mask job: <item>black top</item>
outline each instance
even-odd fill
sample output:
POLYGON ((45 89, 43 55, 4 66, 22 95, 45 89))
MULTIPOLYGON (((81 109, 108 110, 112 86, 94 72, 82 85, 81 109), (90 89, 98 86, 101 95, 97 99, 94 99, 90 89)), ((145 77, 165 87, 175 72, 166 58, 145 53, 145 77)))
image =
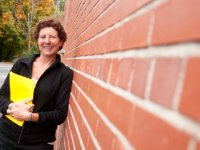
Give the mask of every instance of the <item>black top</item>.
MULTIPOLYGON (((71 88, 73 76, 73 72, 70 68, 65 66, 60 60, 60 56, 58 54, 56 57, 56 61, 42 74, 37 83, 34 90, 33 102, 35 106, 33 112, 39 113, 39 122, 24 122, 23 126, 21 127, 17 125, 5 117, 6 111, 10 102, 11 104, 10 98, 9 75, 8 75, 3 84, 0 90, 0 111, 3 115, 0 121, 0 131, 6 136, 12 140, 16 142, 26 144, 31 143, 31 144, 51 142, 55 140, 55 133, 56 129, 59 124, 63 123, 67 116, 68 107, 71 88)), ((32 67, 33 61, 40 55, 34 55, 30 58, 19 59, 12 67, 11 71, 15 73, 26 77, 31 78, 32 67)))

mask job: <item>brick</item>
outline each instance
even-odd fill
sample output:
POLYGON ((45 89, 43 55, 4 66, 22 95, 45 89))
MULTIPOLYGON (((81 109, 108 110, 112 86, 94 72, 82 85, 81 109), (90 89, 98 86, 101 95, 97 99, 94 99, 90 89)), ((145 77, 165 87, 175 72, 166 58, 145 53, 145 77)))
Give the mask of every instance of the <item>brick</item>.
MULTIPOLYGON (((84 121, 83 120, 83 119, 74 101, 76 101, 76 99, 72 99, 74 100, 71 100, 71 105, 72 105, 76 106, 73 108, 73 112, 77 112, 78 114, 79 115, 75 117, 77 124, 78 127, 80 132, 81 137, 83 141, 84 146, 86 146, 86 145, 90 147, 91 149, 95 149, 96 148, 94 144, 87 128, 84 121)), ((89 106, 88 105, 86 109, 86 106, 82 105, 81 105, 82 106, 81 109, 83 108, 84 109, 89 110, 88 107, 91 107, 89 106)), ((78 103, 82 103, 80 102, 84 99, 78 99, 80 100, 76 102, 78 103)))
POLYGON ((98 52, 108 52, 120 50, 124 50, 132 48, 136 48, 143 47, 147 46, 147 40, 148 32, 150 21, 150 15, 149 13, 144 15, 133 19, 119 27, 112 30, 107 33, 101 37, 100 37, 97 39, 95 39, 98 52), (102 45, 102 42, 106 43, 102 45))
POLYGON ((80 42, 83 43, 89 39, 95 36, 96 34, 101 32, 118 21, 129 15, 132 11, 133 12, 141 7, 145 4, 149 2, 150 2, 150 0, 146 0, 142 1, 142 2, 138 0, 139 1, 125 0, 127 1, 121 0, 119 0, 103 15, 99 18, 98 19, 97 21, 93 23, 85 33, 78 38, 82 41, 80 42), (117 12, 121 11, 120 12, 120 13, 117 12), (111 19, 106 19, 109 18, 111 19))
MULTIPOLYGON (((73 49, 74 50, 70 49, 70 47, 71 45, 67 43, 68 44, 65 44, 63 48, 67 51, 66 52, 64 55, 65 58, 73 58, 75 56, 79 56, 77 55, 77 51, 76 51, 73 49)), ((76 50, 81 48, 77 47, 76 50)))
MULTIPOLYGON (((142 109, 141 109, 127 101, 121 97, 114 94, 100 87, 94 83, 90 85, 91 89, 99 89, 94 91, 85 91, 88 95, 102 112, 125 136, 136 149, 148 149, 152 150, 157 149, 186 149, 188 142, 189 138, 187 134, 169 125, 164 121, 158 118, 142 109), (90 94, 93 93, 93 95, 90 94), (174 145, 175 142, 175 147, 174 145)), ((90 113, 87 113, 88 117, 87 118, 93 130, 95 130, 95 134, 98 139, 98 141, 108 148, 108 143, 104 140, 109 138, 110 139, 117 143, 114 138, 112 134, 108 132, 110 130, 104 126, 104 124, 98 120, 95 112, 91 111, 91 108, 90 113)), ((82 105, 86 105, 87 102, 82 101, 82 105)), ((84 110, 84 113, 88 112, 88 110, 84 110)), ((121 144, 117 145, 120 147, 121 144)))
POLYGON ((121 47, 122 41, 121 41, 123 37, 122 34, 123 36, 123 28, 121 27, 114 29, 108 32, 104 35, 95 40, 97 44, 96 43, 97 47, 97 50, 100 52, 106 52, 106 53, 119 50, 121 47), (103 41, 104 43, 103 45, 99 44, 102 43, 99 41, 103 41))
MULTIPOLYGON (((109 70, 110 72, 111 60, 112 59, 76 59, 73 63, 74 68, 82 72, 84 72, 101 80, 107 81, 109 70)), ((65 63, 65 64, 69 64, 66 60, 65 63)))
POLYGON ((180 70, 181 64, 181 60, 178 58, 157 58, 152 82, 150 93, 150 97, 149 98, 153 101, 158 103, 164 106, 171 108, 172 106, 174 96, 176 88, 180 70))
MULTIPOLYGON (((72 84, 72 86, 71 93, 77 95, 79 95, 81 93, 76 89, 74 84, 72 84)), ((78 74, 76 73, 74 73, 74 77, 73 80, 74 82, 78 80, 77 77, 78 79, 78 74)), ((72 98, 70 95, 70 100, 72 98)), ((69 102, 70 104, 70 101, 69 102)))
POLYGON ((80 59, 76 59, 74 63, 74 69, 78 70, 82 70, 81 69, 82 64, 81 66, 81 60, 80 59))
MULTIPOLYGON (((110 92, 91 81, 87 81, 87 84, 90 84, 90 89, 84 90, 84 92, 88 94, 86 95, 91 98, 97 107, 107 116, 109 120, 113 123, 126 135, 130 134, 131 128, 130 124, 129 126, 130 119, 132 116, 134 112, 134 107, 136 107, 123 98, 119 96, 118 96, 114 93, 110 92), (126 126, 123 125, 126 124, 126 126)), ((91 114, 89 117, 89 118, 93 116, 94 114, 89 113, 91 114)), ((96 116, 92 119, 96 120, 96 116)), ((88 113, 87 108, 85 113, 88 113)), ((83 105, 88 105, 86 104, 84 104, 85 102, 84 103, 83 101, 83 105)), ((81 81, 81 77, 79 77, 80 79, 81 81)), ((81 87, 82 89, 84 88, 82 87, 81 87)))
MULTIPOLYGON (((78 14, 77 12, 78 16, 80 16, 81 17, 83 14, 88 4, 89 0, 82 0, 81 2, 81 6, 80 4, 78 11, 77 9, 78 14)), ((77 17, 77 21, 81 18, 78 17, 77 17)))
MULTIPOLYGON (((74 8, 71 10, 73 10, 71 14, 72 16, 73 14, 73 20, 71 20, 71 24, 73 24, 69 27, 72 27, 68 30, 72 32, 69 33, 73 33, 75 32, 75 29, 74 28, 76 23, 78 19, 78 17, 80 13, 79 13, 81 9, 81 8, 85 2, 85 0, 82 0, 82 2, 81 0, 79 4, 78 2, 75 6, 74 4, 74 8)), ((72 34, 69 35, 71 36, 72 34)))
POLYGON ((134 114, 131 119, 129 123, 132 129, 130 133, 131 142, 132 142, 135 148, 135 149, 146 150, 146 149, 151 150, 182 150, 187 149, 188 143, 191 137, 182 131, 171 126, 164 121, 160 119, 148 112, 144 110, 137 107, 134 112, 134 114))
POLYGON ((196 150, 200 150, 200 141, 199 143, 198 141, 196 150))
MULTIPOLYGON (((85 93, 91 98, 96 105, 102 112, 127 138, 137 149, 147 149, 147 146, 150 150, 157 149, 186 149, 188 141, 188 136, 182 131, 177 130, 158 118, 141 109, 125 100, 121 97, 114 94, 106 90, 92 82, 84 79, 86 82, 90 84, 90 89, 86 89, 85 93), (173 146, 175 142, 176 146, 173 146), (144 140, 146 144, 144 144, 144 140)), ((81 95, 79 103, 89 123, 99 142, 105 146, 104 148, 109 148, 106 146, 111 146, 111 144, 109 145, 106 139, 112 139, 109 141, 114 141, 114 143, 118 143, 115 138, 109 130, 104 124, 93 109, 84 108, 85 104, 87 107, 87 101, 81 95)), ((78 75, 78 79, 82 81, 83 77, 79 76, 78 75)), ((118 144, 119 147, 123 144, 118 144)), ((83 87, 80 88, 84 89, 83 87)))
POLYGON ((185 1, 179 0, 168 0, 168 2, 163 4, 155 10, 155 19, 154 30, 153 34, 152 39, 154 45, 170 43, 187 41, 198 40, 200 39, 200 29, 199 31, 200 23, 200 8, 199 10, 200 1, 198 0, 183 0, 185 1))
POLYGON ((94 112, 92 111, 92 107, 91 106, 82 94, 80 94, 77 98, 77 95, 74 95, 76 100, 78 104, 81 108, 82 111, 84 115, 87 119, 87 120, 93 130, 95 127, 95 125, 90 123, 89 121, 91 121, 95 122, 96 118, 97 115, 96 115, 90 112, 94 112))
POLYGON ((64 146, 65 141, 66 137, 65 139, 66 135, 65 132, 61 132, 64 131, 65 131, 66 126, 63 126, 63 123, 62 126, 60 129, 61 130, 57 130, 59 131, 59 135, 56 139, 56 142, 58 142, 53 145, 55 146, 56 144, 56 148, 54 148, 58 150, 61 149, 65 149, 65 144, 64 146))
POLYGON ((199 93, 200 85, 200 77, 199 79, 200 73, 200 68, 199 70, 200 62, 200 58, 196 58, 191 58, 188 60, 187 69, 186 68, 184 83, 181 97, 180 106, 180 111, 187 115, 188 116, 193 118, 198 121, 200 121, 200 108, 199 110, 200 102, 200 91, 199 93))
POLYGON ((103 79, 104 74, 103 76, 104 70, 105 59, 96 59, 95 64, 96 65, 92 66, 97 68, 96 77, 99 79, 103 79))
POLYGON ((72 37, 76 34, 77 28, 81 25, 81 21, 82 23, 84 19, 83 14, 85 14, 85 11, 88 5, 88 1, 91 1, 89 0, 82 0, 81 2, 80 0, 80 5, 79 5, 77 10, 76 13, 77 15, 73 24, 74 24, 72 30, 73 34, 71 36, 72 40, 73 38, 72 37))
MULTIPOLYGON (((109 119, 112 122, 121 130, 122 130, 125 135, 129 134, 131 129, 129 125, 129 118, 131 118, 132 114, 134 111, 134 106, 130 104, 131 103, 118 96, 113 93, 112 93, 96 84, 91 81, 88 81, 85 83, 90 84, 90 89, 85 89, 82 87, 80 88, 84 89, 84 92, 88 94, 86 95, 91 98, 95 104, 109 119), (125 123, 128 126, 124 126, 125 123)), ((90 108, 85 108, 88 104, 87 105, 87 101, 80 101, 80 105, 84 111, 84 114, 89 115, 87 118, 89 120, 95 120, 92 122, 95 122, 94 124, 90 123, 91 126, 94 130, 95 126, 97 116, 94 112, 92 113, 90 108)), ((81 96, 80 99, 82 100, 86 99, 81 96)), ((79 79, 82 80, 82 78, 83 77, 79 76, 79 79)))
POLYGON ((144 98, 145 90, 147 81, 148 73, 150 65, 150 63, 151 59, 141 58, 139 58, 135 60, 135 66, 134 71, 132 84, 131 88, 131 92, 135 95, 139 97, 144 98))
MULTIPOLYGON (((111 63, 111 59, 100 59, 99 62, 99 64, 101 64, 99 67, 99 71, 98 78, 102 80, 107 81, 109 72, 110 71, 111 63)), ((93 67, 98 67, 96 66, 95 66, 93 67)))
POLYGON ((80 62, 79 65, 80 65, 79 68, 80 71, 85 72, 86 68, 86 62, 87 64, 86 60, 82 59, 78 61, 80 62))
POLYGON ((96 78, 98 70, 98 69, 97 65, 98 67, 98 59, 91 59, 87 60, 87 73, 91 75, 91 76, 95 76, 96 78))
POLYGON ((108 32, 100 37, 97 38, 83 45, 79 48, 75 49, 77 51, 82 51, 81 53, 77 52, 76 56, 92 54, 96 54, 105 53, 113 51, 126 50, 126 49, 137 48, 146 47, 148 43, 147 44, 148 33, 150 22, 150 17, 151 17, 150 13, 148 13, 144 15, 133 19, 123 25, 108 32))
POLYGON ((103 150, 104 149, 108 148, 112 145, 110 145, 110 141, 106 139, 112 139, 116 138, 115 136, 110 129, 109 129, 98 115, 96 111, 92 108, 89 109, 84 106, 85 105, 89 105, 88 101, 81 95, 80 99, 82 100, 78 102, 83 112, 86 117, 89 124, 96 137, 100 144, 103 150))
POLYGON ((69 115, 68 119, 69 117, 69 122, 72 134, 73 137, 72 137, 74 140, 75 148, 77 149, 81 149, 81 147, 78 137, 78 135, 75 128, 74 122, 71 116, 72 115, 70 111, 68 111, 68 117, 69 115))
POLYGON ((124 58, 120 60, 120 63, 118 67, 119 67, 119 71, 117 77, 116 85, 119 87, 123 88, 124 89, 128 89, 129 87, 130 81, 131 83, 131 78, 133 74, 134 66, 134 59, 132 58, 124 58))
POLYGON ((113 59, 112 62, 111 66, 112 66, 110 78, 109 84, 110 82, 112 85, 122 87, 120 88, 128 89, 128 88, 132 74, 133 68, 134 59, 130 58, 125 58, 121 59, 113 59))
POLYGON ((80 34, 80 32, 78 31, 81 26, 83 26, 84 22, 85 23, 88 16, 88 14, 89 16, 91 12, 94 7, 98 2, 99 4, 99 1, 95 0, 88 0, 85 2, 85 6, 84 7, 86 8, 82 8, 79 12, 79 14, 80 14, 76 24, 75 25, 75 30, 76 28, 75 34, 73 34, 72 38, 73 40, 79 36, 80 34))
POLYGON ((125 24, 121 27, 122 32, 121 45, 121 49, 138 48, 142 47, 146 47, 147 45, 148 32, 150 23, 151 13, 147 13, 134 19, 129 21, 129 22, 125 24))
MULTIPOLYGON (((87 121, 90 121, 90 118, 93 118, 94 120, 91 120, 95 122, 96 119, 94 118, 96 117, 92 117, 97 115, 93 114, 95 115, 91 115, 92 109, 92 107, 90 103, 89 104, 85 97, 81 94, 80 93, 79 100, 76 100, 79 105, 80 106, 82 111, 84 115, 87 119, 87 121)), ((92 125, 94 124, 90 124, 90 126, 92 125)), ((94 130, 94 127, 93 128, 94 130)))
POLYGON ((73 38, 73 40, 76 40, 78 36, 84 32, 94 21, 104 10, 108 5, 114 1, 112 0, 101 0, 100 2, 99 0, 95 8, 96 9, 93 9, 89 16, 85 19, 84 23, 80 26, 79 27, 76 34, 73 38))
POLYGON ((69 142, 69 149, 74 149, 73 146, 72 137, 71 139, 71 134, 68 122, 67 121, 66 131, 69 142))
MULTIPOLYGON (((73 76, 73 80, 81 87, 83 87, 85 83, 86 79, 85 81, 84 77, 82 81, 80 81, 79 77, 80 75, 78 73, 74 73, 73 76)), ((73 86, 73 85, 72 84, 72 86, 73 86)), ((72 89, 73 89, 73 88, 72 87, 72 89)))
POLYGON ((109 84, 110 82, 112 85, 116 85, 118 75, 119 71, 119 67, 118 67, 120 64, 120 60, 118 59, 113 59, 112 62, 112 66, 110 78, 109 84))
POLYGON ((69 59, 63 59, 62 61, 65 65, 69 67, 74 68, 75 60, 69 59))
POLYGON ((116 138, 113 132, 111 132, 111 131, 105 124, 104 122, 100 121, 99 120, 98 125, 96 128, 96 134, 95 134, 101 144, 102 149, 112 149, 113 146, 111 142, 111 141, 115 140, 113 141, 119 141, 117 142, 121 144, 117 144, 122 146, 121 147, 120 149, 125 149, 121 142, 117 137, 116 138))
MULTIPOLYGON (((109 119, 129 140, 128 135, 132 132, 132 128, 130 122, 131 119, 134 115, 135 107, 136 106, 123 98, 119 96, 115 95, 115 93, 110 93, 107 91, 106 91, 108 96, 106 98, 106 103, 103 105, 98 105, 100 98, 96 99, 95 102, 106 115, 109 119)), ((104 97, 103 98, 104 100, 104 97)))
POLYGON ((96 48, 96 46, 94 41, 91 41, 86 44, 82 45, 81 46, 74 49, 76 51, 76 55, 74 56, 80 56, 92 54, 96 54, 95 46, 96 48))
POLYGON ((66 127, 66 122, 64 122, 64 123, 58 126, 56 133, 56 140, 54 146, 55 150, 64 149, 64 147, 63 143, 65 142, 65 138, 66 136, 65 132, 62 131, 65 131, 66 127))
POLYGON ((110 78, 110 76, 112 69, 112 59, 106 59, 105 67, 104 68, 104 72, 106 72, 103 76, 103 80, 107 82, 109 82, 110 78))
MULTIPOLYGON (((77 108, 75 104, 74 103, 73 99, 70 100, 70 105, 74 115, 76 124, 79 125, 81 125, 83 123, 82 116, 81 118, 79 111, 78 113, 77 108)), ((80 131, 79 130, 79 132, 80 132, 80 131)))
MULTIPOLYGON (((60 144, 62 145, 63 143, 64 147, 63 145, 64 148, 62 149, 69 149, 68 138, 68 137, 65 133, 64 141, 65 142, 60 144)), ((64 131, 65 131, 65 130, 64 129, 64 131)), ((62 132, 62 131, 61 130, 61 132, 62 132)))
POLYGON ((98 149, 95 147, 94 146, 93 140, 92 142, 90 139, 91 138, 88 134, 86 139, 88 140, 86 140, 87 142, 86 141, 87 144, 85 148, 89 150, 90 149, 98 149))
POLYGON ((123 0, 119 0, 109 9, 107 13, 100 18, 99 18, 98 22, 96 22, 97 25, 89 31, 92 31, 93 33, 97 33, 107 28, 118 21, 125 17, 129 14, 142 6, 148 2, 150 1, 148 0, 146 0, 142 2, 129 0, 125 1, 123 0), (109 18, 111 19, 106 19, 109 18), (102 26, 97 26, 100 25, 102 26), (120 14, 119 12, 120 10, 120 14))

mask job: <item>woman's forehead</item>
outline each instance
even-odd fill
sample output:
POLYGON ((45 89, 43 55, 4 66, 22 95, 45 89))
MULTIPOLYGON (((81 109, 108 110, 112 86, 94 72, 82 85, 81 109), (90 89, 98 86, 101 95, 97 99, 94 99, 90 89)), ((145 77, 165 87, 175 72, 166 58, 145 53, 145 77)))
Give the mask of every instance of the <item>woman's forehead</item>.
POLYGON ((57 35, 58 34, 56 30, 52 27, 44 27, 46 28, 42 28, 39 33, 39 35, 44 35, 48 34, 57 35))

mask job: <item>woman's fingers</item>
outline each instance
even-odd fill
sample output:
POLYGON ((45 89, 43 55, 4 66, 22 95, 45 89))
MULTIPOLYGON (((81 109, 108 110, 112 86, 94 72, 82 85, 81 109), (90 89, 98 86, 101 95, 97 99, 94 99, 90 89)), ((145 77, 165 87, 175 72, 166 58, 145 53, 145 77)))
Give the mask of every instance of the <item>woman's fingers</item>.
POLYGON ((34 104, 31 103, 33 99, 31 98, 29 99, 27 99, 23 101, 16 103, 15 102, 16 107, 18 107, 25 110, 32 112, 34 107, 34 104))
POLYGON ((27 106, 29 106, 28 110, 29 112, 33 112, 34 106, 34 104, 30 104, 27 106))
POLYGON ((23 101, 25 104, 30 104, 32 102, 33 98, 30 98, 23 101))

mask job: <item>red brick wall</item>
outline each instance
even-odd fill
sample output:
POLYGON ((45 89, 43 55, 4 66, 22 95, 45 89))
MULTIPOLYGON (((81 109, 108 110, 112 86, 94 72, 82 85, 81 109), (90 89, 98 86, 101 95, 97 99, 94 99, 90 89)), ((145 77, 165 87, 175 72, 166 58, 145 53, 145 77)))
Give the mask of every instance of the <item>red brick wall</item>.
POLYGON ((54 148, 58 150, 73 149, 82 149, 91 150, 96 149, 111 150, 122 149, 127 150, 131 149, 148 150, 200 150, 200 46, 199 42, 200 36, 200 0, 66 0, 65 15, 63 23, 68 34, 68 40, 64 45, 65 53, 62 59, 65 64, 73 69, 74 73, 74 77, 68 116, 65 123, 58 128, 57 141, 54 148))

